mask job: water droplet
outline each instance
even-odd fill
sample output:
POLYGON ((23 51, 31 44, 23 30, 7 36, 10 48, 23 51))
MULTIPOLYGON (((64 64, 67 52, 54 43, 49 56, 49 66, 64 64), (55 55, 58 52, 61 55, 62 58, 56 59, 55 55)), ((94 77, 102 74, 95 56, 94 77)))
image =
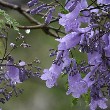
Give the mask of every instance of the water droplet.
POLYGON ((10 46, 13 47, 16 45, 14 43, 10 43, 10 46))
POLYGON ((23 61, 22 61, 18 64, 21 66, 25 66, 27 64, 23 61))
POLYGON ((26 29, 25 31, 28 35, 30 33, 30 29, 26 29))
POLYGON ((98 47, 98 44, 96 42, 95 47, 98 47))
POLYGON ((79 52, 82 52, 82 49, 80 47, 79 52))

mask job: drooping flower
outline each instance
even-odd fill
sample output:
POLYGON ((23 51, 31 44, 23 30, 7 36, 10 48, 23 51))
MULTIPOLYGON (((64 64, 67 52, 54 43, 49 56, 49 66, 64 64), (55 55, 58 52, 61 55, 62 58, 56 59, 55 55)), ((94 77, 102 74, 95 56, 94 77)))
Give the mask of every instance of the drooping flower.
POLYGON ((110 58, 110 45, 108 45, 108 46, 104 48, 105 53, 106 57, 110 58))
POLYGON ((110 34, 108 32, 106 35, 105 33, 102 37, 103 42, 104 41, 105 46, 106 48, 109 44, 110 46, 110 34))
POLYGON ((54 87, 52 86, 56 85, 56 82, 58 78, 61 73, 62 69, 62 65, 51 64, 53 65, 49 68, 51 69, 44 69, 44 73, 41 77, 42 80, 46 80, 46 86, 49 88, 54 87))
POLYGON ((55 8, 50 8, 49 10, 46 18, 45 21, 46 24, 49 24, 52 18, 52 15, 55 10, 55 8))
POLYGON ((100 64, 96 64, 98 65, 93 66, 91 70, 83 79, 87 84, 88 88, 90 88, 95 82, 95 76, 94 78, 95 73, 98 69, 100 64))
POLYGON ((72 94, 72 96, 76 98, 79 98, 82 94, 86 93, 88 89, 87 84, 84 80, 83 81, 79 73, 78 73, 74 75, 68 75, 68 85, 69 83, 68 91, 66 93, 68 96, 71 92, 72 94))
POLYGON ((27 3, 29 7, 31 7, 37 4, 38 2, 38 0, 31 0, 31 1, 27 3))
POLYGON ((79 4, 72 12, 65 15, 66 14, 60 14, 61 18, 59 20, 59 24, 65 27, 65 31, 68 32, 69 32, 78 28, 79 26, 80 28, 80 22, 78 16, 80 12, 81 9, 79 4))
MULTIPOLYGON (((66 14, 60 14, 61 18, 59 20, 59 24, 60 24, 65 27, 65 31, 67 32, 74 31, 78 31, 76 30, 80 27, 81 23, 81 22, 85 22, 81 19, 83 19, 83 17, 80 18, 79 13, 80 15, 80 11, 88 6, 86 0, 80 0, 76 1, 75 0, 74 3, 73 2, 73 1, 69 1, 66 6, 67 9, 70 9, 70 7, 68 7, 68 4, 72 3, 72 4, 76 3, 74 4, 76 4, 75 8, 74 5, 73 6, 72 5, 73 9, 70 13, 66 14)), ((87 17, 86 19, 88 19, 87 17)))
POLYGON ((72 60, 73 66, 68 73, 68 91, 66 93, 68 96, 71 92, 72 94, 72 96, 76 98, 78 98, 83 94, 87 92, 88 88, 86 81, 82 80, 81 76, 77 68, 77 65, 75 59, 72 60))
POLYGON ((46 85, 49 89, 50 88, 57 84, 57 80, 60 75, 62 71, 66 66, 70 65, 71 61, 71 59, 69 57, 69 51, 67 50, 65 51, 59 51, 58 50, 56 59, 49 69, 44 69, 43 73, 44 71, 44 73, 45 74, 41 75, 41 79, 44 80, 46 80, 46 85))
POLYGON ((31 10, 30 13, 31 14, 37 14, 48 7, 46 7, 47 5, 48 4, 43 4, 41 5, 36 8, 31 10))
POLYGON ((98 52, 94 52, 92 53, 88 53, 88 63, 91 65, 95 65, 101 62, 102 61, 101 56, 102 55, 98 52))
POLYGON ((66 0, 66 4, 65 9, 71 11, 69 12, 73 11, 76 6, 77 2, 76 0, 72 0, 68 1, 70 0, 66 0))
POLYGON ((5 76, 7 79, 10 79, 12 84, 20 83, 19 73, 19 69, 18 68, 14 66, 14 62, 13 59, 9 59, 7 63, 7 66, 5 76))
POLYGON ((79 33, 73 32, 69 34, 68 34, 64 37, 59 39, 55 39, 61 43, 58 45, 58 50, 66 50, 74 47, 79 43, 81 38, 81 34, 79 33))
POLYGON ((71 11, 69 12, 73 11, 78 4, 81 3, 81 6, 83 9, 87 7, 88 5, 86 0, 66 0, 66 4, 65 9, 71 11))
POLYGON ((86 0, 66 0, 65 10, 66 9, 68 13, 69 14, 60 14, 59 24, 62 25, 67 33, 63 38, 57 39, 55 40, 59 41, 59 43, 56 58, 50 69, 46 69, 45 68, 44 73, 41 77, 41 79, 46 80, 46 85, 50 88, 54 86, 61 72, 68 75, 68 88, 67 95, 72 94, 73 97, 78 98, 83 94, 87 93, 88 89, 90 90, 91 94, 91 101, 90 106, 91 110, 95 110, 98 106, 103 109, 107 108, 107 106, 105 102, 108 101, 104 97, 104 92, 102 89, 104 86, 108 86, 107 87, 108 94, 110 94, 110 80, 109 82, 110 76, 110 46, 109 17, 109 5, 109 1, 107 0, 97 0, 97 1, 92 3, 92 4, 97 3, 97 7, 96 5, 92 6, 88 5, 86 0), (85 64, 82 60, 80 64, 75 61, 73 51, 72 50, 77 48, 83 52, 87 54, 88 60, 85 64), (105 18, 106 15, 106 20, 104 23, 103 21, 105 18), (82 79, 81 74, 85 74, 84 75, 82 79), (98 5, 101 8, 97 8, 98 5), (101 96, 99 93, 103 93, 101 96))
POLYGON ((105 98, 100 98, 96 100, 92 99, 91 98, 90 109, 93 110, 97 110, 95 109, 99 106, 101 109, 106 109, 107 108, 106 101, 109 101, 105 98))
POLYGON ((100 4, 109 4, 110 2, 110 0, 97 0, 97 3, 100 4))
POLYGON ((45 74, 41 75, 41 79, 44 80, 46 80, 46 86, 49 88, 53 87, 56 83, 58 78, 62 71, 62 68, 63 64, 61 63, 63 63, 61 58, 63 54, 63 51, 61 51, 57 53, 57 57, 55 62, 51 65, 50 69, 44 69, 43 73, 44 71, 44 73, 45 74))

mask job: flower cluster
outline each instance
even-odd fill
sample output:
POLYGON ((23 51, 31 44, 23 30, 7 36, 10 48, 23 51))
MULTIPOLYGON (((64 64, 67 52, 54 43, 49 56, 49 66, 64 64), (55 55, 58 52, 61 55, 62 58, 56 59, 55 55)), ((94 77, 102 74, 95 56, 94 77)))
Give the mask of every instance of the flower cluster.
POLYGON ((13 95, 17 96, 24 91, 23 90, 23 89, 18 88, 16 85, 21 83, 28 79, 28 78, 35 77, 41 77, 39 76, 40 70, 42 68, 38 67, 38 63, 40 63, 38 59, 37 59, 32 63, 37 63, 37 66, 34 67, 35 64, 27 64, 23 61, 19 61, 19 62, 15 64, 14 61, 14 59, 10 56, 8 56, 7 61, 8 62, 0 64, 0 85, 1 83, 0 93, 2 96, 1 98, 0 96, 0 101, 1 103, 5 103, 5 101, 8 101, 13 95), (33 68, 36 68, 36 70, 34 73, 33 68))
POLYGON ((35 7, 28 12, 33 15, 34 14, 39 14, 43 11, 47 11, 47 13, 43 16, 45 19, 45 24, 48 25, 51 21, 53 16, 52 15, 55 10, 55 8, 57 5, 50 4, 44 3, 38 0, 30 0, 32 1, 28 2, 28 6, 30 7, 37 6, 35 9, 35 7))
POLYGON ((102 109, 106 109, 107 107, 106 103, 107 99, 105 97, 106 95, 110 96, 110 0, 100 0, 92 1, 92 3, 90 3, 85 0, 66 0, 65 9, 68 13, 64 14, 60 13, 59 16, 60 16, 59 23, 61 25, 65 28, 66 35, 62 38, 55 40, 59 41, 58 50, 52 53, 51 55, 56 55, 56 59, 53 62, 53 63, 49 69, 44 69, 44 73, 41 77, 42 80, 46 80, 46 86, 49 88, 54 87, 52 86, 57 85, 57 81, 58 77, 62 74, 66 74, 68 77, 68 89, 66 94, 72 94, 72 96, 76 98, 80 98, 80 96, 86 93, 90 90, 90 99, 91 97, 90 108, 91 110, 95 110, 98 106, 102 109), (71 55, 74 49, 79 50, 79 51, 87 54, 88 60, 86 63, 78 64, 76 59, 71 55), (84 77, 81 77, 82 74, 84 74, 84 77))
MULTIPOLYGON (((1 10, 0 9, 0 14, 1 14, 4 20, 0 22, 0 37, 2 40, 0 42, 1 43, 0 52, 1 53, 0 56, 0 102, 3 103, 4 103, 10 99, 13 95, 18 96, 21 92, 22 94, 23 90, 17 87, 17 84, 19 84, 23 82, 29 78, 32 77, 40 77, 40 73, 39 75, 41 68, 37 65, 41 62, 37 59, 36 59, 30 63, 27 63, 23 61, 19 60, 19 62, 16 62, 12 56, 12 52, 17 48, 21 47, 23 48, 27 48, 31 46, 27 43, 26 38, 25 36, 21 34, 19 29, 18 28, 19 24, 15 21, 17 20, 11 18, 5 11, 1 10), (10 43, 9 40, 9 32, 11 25, 13 28, 13 30, 17 32, 17 38, 16 36, 15 41, 10 43), (3 44, 3 48, 2 46, 3 44)), ((28 28, 26 31, 27 35, 28 33, 29 35, 30 31, 28 28)))

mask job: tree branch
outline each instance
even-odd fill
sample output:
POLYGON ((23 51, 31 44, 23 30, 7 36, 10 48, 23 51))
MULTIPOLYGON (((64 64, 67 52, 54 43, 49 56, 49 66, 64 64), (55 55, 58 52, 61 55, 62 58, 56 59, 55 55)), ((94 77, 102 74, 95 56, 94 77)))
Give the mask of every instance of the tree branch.
MULTIPOLYGON (((43 24, 38 21, 29 14, 28 15, 29 9, 27 9, 25 8, 11 3, 0 0, 0 5, 2 5, 3 6, 17 11, 24 16, 25 16, 25 18, 29 20, 29 22, 33 23, 35 25, 29 26, 23 26, 21 25, 17 27, 20 29, 42 29, 44 33, 45 32, 47 34, 52 36, 56 38, 60 38, 59 37, 56 33, 60 33, 65 34, 64 32, 58 29, 57 29, 54 27, 43 24), (54 31, 55 32, 50 31, 50 29, 54 31)), ((57 17, 56 20, 58 20, 57 17)), ((9 25, 7 24, 6 24, 7 26, 9 25)), ((54 22, 53 20, 52 22, 54 22)))

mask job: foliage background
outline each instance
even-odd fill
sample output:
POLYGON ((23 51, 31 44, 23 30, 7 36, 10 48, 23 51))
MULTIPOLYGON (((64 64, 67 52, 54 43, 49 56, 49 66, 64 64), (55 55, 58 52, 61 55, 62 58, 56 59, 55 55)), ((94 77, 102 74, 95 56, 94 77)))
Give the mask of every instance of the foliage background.
MULTIPOLYGON (((44 81, 42 81, 38 78, 32 78, 26 81, 22 84, 20 84, 17 86, 24 89, 24 90, 23 94, 19 95, 18 97, 14 97, 9 101, 4 104, 0 104, 3 109, 4 110, 89 110, 88 106, 86 106, 86 104, 83 99, 78 101, 79 102, 75 105, 72 105, 72 96, 67 96, 66 93, 67 88, 65 87, 65 83, 67 79, 65 76, 64 78, 60 78, 60 81, 58 81, 58 86, 51 89, 48 89, 45 85, 44 81)), ((50 48, 54 48, 57 49, 57 46, 58 42, 53 38, 52 37, 45 34, 40 30, 31 30, 30 34, 26 34, 24 30, 19 31, 24 35, 26 36, 26 40, 31 46, 31 48, 23 49, 24 48, 19 48, 15 50, 12 54, 17 62, 19 61, 19 59, 26 61, 27 63, 33 60, 34 60, 35 57, 38 57, 40 59, 42 68, 49 68, 52 62, 52 59, 54 58, 49 58, 49 50, 50 48)), ((6 10, 6 12, 7 12, 21 24, 26 25, 24 24, 29 24, 27 20, 21 15, 17 12, 13 10, 9 10, 4 8, 5 7, 0 6, 1 8, 6 10)), ((30 0, 8 0, 6 1, 10 2, 24 6, 26 6, 26 3, 30 0)), ((9 43, 15 41, 17 33, 15 31, 11 30, 9 32, 9 43)), ((75 52, 75 55, 78 60, 81 60, 86 58, 86 56, 82 54, 79 54, 79 52, 75 52)), ((41 21, 43 20, 40 17, 36 16, 35 17, 41 21)), ((49 2, 52 0, 47 0, 45 1, 49 2)), ((57 28, 57 24, 55 24, 56 26, 57 28)), ((61 1, 65 2, 63 0, 61 1)), ((11 48, 10 46, 9 49, 11 48)), ((3 0, 5 1, 7 0, 3 0)))

